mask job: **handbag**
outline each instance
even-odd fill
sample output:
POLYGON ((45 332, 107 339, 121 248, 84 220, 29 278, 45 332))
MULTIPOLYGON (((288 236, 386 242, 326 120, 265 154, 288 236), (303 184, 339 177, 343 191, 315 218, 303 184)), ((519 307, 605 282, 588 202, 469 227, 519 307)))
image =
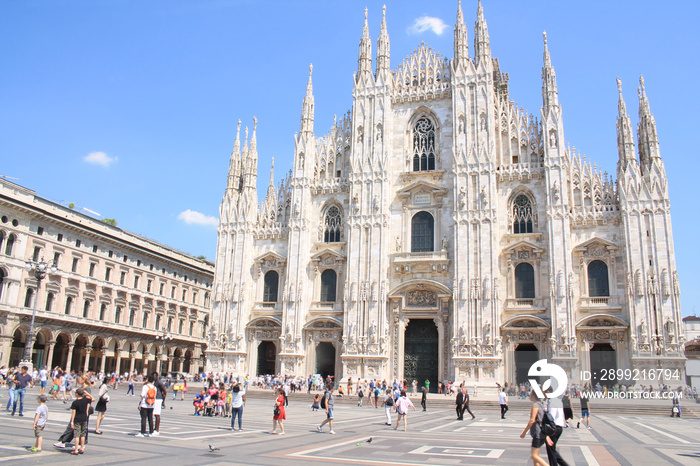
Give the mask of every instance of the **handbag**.
POLYGON ((275 406, 273 412, 274 416, 278 416, 282 413, 281 412, 278 406, 275 406))

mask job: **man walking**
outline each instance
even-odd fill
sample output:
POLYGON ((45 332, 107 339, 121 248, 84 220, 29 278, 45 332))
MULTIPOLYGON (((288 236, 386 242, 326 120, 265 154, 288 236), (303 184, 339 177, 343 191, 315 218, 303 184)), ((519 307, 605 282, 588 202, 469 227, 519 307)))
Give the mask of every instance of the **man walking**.
POLYGON ((156 398, 155 402, 153 406, 153 416, 155 419, 155 428, 151 435, 154 436, 159 436, 160 427, 161 419, 161 414, 162 408, 165 408, 165 403, 167 391, 163 383, 160 379, 158 372, 154 372, 153 374, 155 389, 156 387, 156 398))
POLYGON ((334 415, 333 411, 334 405, 334 397, 329 383, 326 387, 324 395, 324 400, 325 408, 327 417, 317 428, 318 432, 323 432, 323 426, 328 422, 330 429, 330 434, 335 435, 335 431, 333 429, 333 423, 334 415))
POLYGON ((581 408, 581 419, 577 423, 577 428, 579 428, 581 423, 585 420, 587 429, 591 429, 590 424, 589 398, 588 398, 587 394, 582 394, 580 398, 581 408))
POLYGON ((462 421, 463 419, 463 415, 465 403, 464 400, 464 396, 462 388, 460 387, 457 394, 456 399, 456 407, 457 419, 455 420, 462 421))
POLYGON ((22 366, 21 372, 15 373, 13 378, 14 386, 12 399, 13 399, 11 415, 15 416, 18 400, 19 402, 19 417, 23 416, 23 404, 27 385, 34 386, 32 376, 27 373, 28 369, 26 366, 22 366))
POLYGON ((474 415, 471 411, 469 405, 470 399, 466 386, 462 386, 462 392, 464 400, 463 406, 462 409, 462 419, 463 417, 465 409, 471 416, 471 420, 475 419, 474 415))
MULTIPOLYGON (((561 398, 550 398, 549 401, 548 412, 551 414, 556 426, 556 431, 553 435, 547 436, 545 445, 550 466, 568 466, 568 463, 564 460, 556 449, 556 445, 566 423, 563 406, 561 398)), ((552 393, 551 387, 546 393, 552 393)))
POLYGON ((501 412, 501 419, 505 419, 505 415, 508 410, 508 401, 505 388, 502 388, 501 392, 499 392, 499 401, 501 412))

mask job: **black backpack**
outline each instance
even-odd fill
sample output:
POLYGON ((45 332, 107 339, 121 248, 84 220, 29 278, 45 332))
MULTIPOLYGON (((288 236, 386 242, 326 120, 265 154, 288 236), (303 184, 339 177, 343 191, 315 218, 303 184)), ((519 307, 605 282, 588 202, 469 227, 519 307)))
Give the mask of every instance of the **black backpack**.
POLYGON ((541 432, 543 436, 552 436, 557 432, 555 423, 552 414, 548 411, 547 407, 542 404, 540 409, 543 409, 543 414, 541 424, 541 432))
POLYGON ((321 400, 321 402, 320 404, 322 409, 326 409, 327 407, 327 400, 325 392, 324 395, 321 400))

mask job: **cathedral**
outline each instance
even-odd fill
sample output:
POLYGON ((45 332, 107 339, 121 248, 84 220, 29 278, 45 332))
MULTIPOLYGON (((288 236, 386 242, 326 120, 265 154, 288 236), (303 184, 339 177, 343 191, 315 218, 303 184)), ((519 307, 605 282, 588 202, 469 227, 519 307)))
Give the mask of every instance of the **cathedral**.
POLYGON ((366 13, 354 82, 352 108, 323 135, 314 131, 314 101, 311 66, 295 144, 293 170, 275 187, 272 171, 265 199, 258 201, 256 126, 241 139, 239 123, 220 212, 212 316, 207 353, 207 369, 243 375, 274 374, 334 376, 335 380, 377 379, 430 381, 431 390, 446 379, 491 388, 497 383, 526 381, 531 363, 544 358, 563 367, 573 383, 682 383, 685 379, 679 288, 672 234, 668 186, 653 116, 641 77, 639 91, 639 119, 636 142, 618 78, 617 179, 613 178, 567 145, 555 73, 544 33, 541 109, 530 114, 509 98, 508 76, 491 53, 487 24, 479 1, 471 51, 461 3, 457 9, 452 60, 422 43, 393 69, 390 60, 390 42, 384 10, 374 57, 366 13))

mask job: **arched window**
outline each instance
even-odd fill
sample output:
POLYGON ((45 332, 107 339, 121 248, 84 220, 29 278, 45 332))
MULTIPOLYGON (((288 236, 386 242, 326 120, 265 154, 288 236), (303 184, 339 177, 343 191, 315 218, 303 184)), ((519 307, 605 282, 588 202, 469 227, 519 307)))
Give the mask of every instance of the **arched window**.
POLYGON ((149 315, 148 313, 144 313, 143 316, 142 322, 142 326, 145 330, 146 329, 148 325, 148 321, 149 315))
POLYGON ((188 335, 191 336, 193 335, 194 323, 194 321, 190 321, 189 324, 189 330, 188 335))
POLYGON ((100 310, 100 315, 99 317, 101 321, 104 321, 106 316, 107 306, 104 302, 103 304, 102 302, 100 310))
POLYGON ((433 216, 429 213, 424 211, 416 214, 412 220, 412 228, 411 232, 412 236, 411 251, 414 252, 429 252, 434 251, 434 221, 433 216))
POLYGON ((594 260, 588 264, 588 281, 589 297, 605 297, 610 296, 608 274, 608 267, 606 263, 600 260, 594 260))
POLYGON ((435 170, 435 126, 431 120, 426 117, 422 117, 416 123, 413 129, 413 171, 418 171, 435 170))
MULTIPOLYGON (((6 276, 6 272, 2 269, 0 269, 0 300, 1 300, 3 292, 4 284, 4 280, 6 276)), ((1 244, 0 247, 1 249, 1 244)))
POLYGON ((158 314, 156 316, 154 328, 156 330, 160 330, 161 316, 162 315, 158 314))
POLYGON ((167 327, 167 331, 170 332, 172 331, 173 318, 171 315, 169 318, 168 316, 167 327))
POLYGON ((181 334, 183 333, 184 324, 184 320, 182 319, 180 319, 179 322, 178 333, 181 334))
POLYGON ((531 299, 535 298, 535 290, 534 267, 529 263, 519 263, 515 269, 515 285, 516 299, 531 299))
POLYGON ((64 311, 65 315, 70 315, 73 301, 73 298, 69 296, 66 300, 65 310, 64 311))
POLYGON ((206 338, 207 331, 209 323, 209 317, 207 316, 205 316, 202 327, 202 338, 206 338))
POLYGON ((89 300, 85 300, 84 302, 83 311, 83 318, 88 318, 89 313, 90 305, 91 304, 89 300))
POLYGON ((121 317, 122 308, 120 306, 116 306, 115 313, 115 320, 114 318, 115 323, 120 323, 121 317))
POLYGON ((12 252, 15 240, 15 236, 14 234, 10 234, 7 240, 7 242, 5 248, 5 255, 9 255, 8 256, 12 255, 12 252))
POLYGON ((34 294, 34 292, 33 288, 27 288, 25 296, 24 306, 25 308, 29 308, 32 306, 32 302, 34 294))
POLYGON ((278 288, 279 276, 276 271, 268 271, 265 275, 264 279, 263 302, 278 302, 278 288))
POLYGON ((533 233, 533 209, 531 200, 525 194, 520 194, 515 199, 513 203, 513 232, 516 234, 529 233, 533 233))
POLYGON ((4 243, 5 237, 6 236, 5 232, 0 230, 0 250, 1 252, 4 243))
POLYGON ((324 242, 328 243, 331 242, 338 242, 341 240, 342 220, 340 210, 337 206, 332 206, 327 211, 324 222, 324 242))
POLYGON ((336 302, 336 293, 337 275, 334 270, 328 269, 323 272, 321 276, 321 287, 320 302, 336 302))
POLYGON ((47 294, 45 309, 47 311, 51 311, 53 306, 54 297, 54 293, 50 292, 47 294))
POLYGON ((130 311, 129 322, 129 326, 133 326, 135 321, 136 314, 136 310, 135 309, 131 309, 130 311))

